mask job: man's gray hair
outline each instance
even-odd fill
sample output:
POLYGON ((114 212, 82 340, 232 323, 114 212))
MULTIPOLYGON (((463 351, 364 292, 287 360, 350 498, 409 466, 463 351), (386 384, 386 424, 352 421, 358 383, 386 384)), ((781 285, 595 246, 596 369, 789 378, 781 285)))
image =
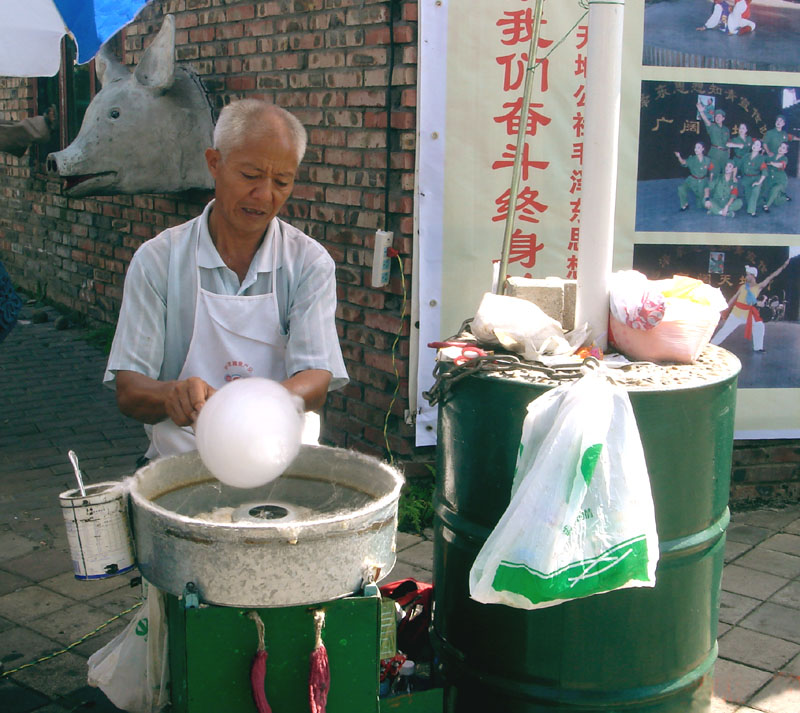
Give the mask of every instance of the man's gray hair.
POLYGON ((224 155, 244 142, 247 138, 264 120, 265 115, 270 114, 281 119, 297 151, 298 165, 302 160, 307 146, 307 133, 303 125, 293 114, 274 104, 260 99, 249 98, 231 102, 222 109, 215 127, 213 137, 213 146, 224 155))

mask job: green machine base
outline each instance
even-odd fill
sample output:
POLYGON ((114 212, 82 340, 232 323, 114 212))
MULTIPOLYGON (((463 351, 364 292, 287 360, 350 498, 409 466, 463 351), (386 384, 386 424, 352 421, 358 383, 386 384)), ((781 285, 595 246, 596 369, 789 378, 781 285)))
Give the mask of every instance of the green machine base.
MULTIPOLYGON (((379 597, 361 595, 307 606, 256 609, 265 626, 265 644, 267 659, 265 686, 267 699, 274 711, 285 713, 306 713, 309 709, 309 657, 315 645, 314 611, 325 610, 325 625, 322 636, 328 655, 331 679, 327 713, 378 713, 379 643, 379 597)), ((255 622, 247 616, 249 610, 230 607, 204 606, 197 608, 185 608, 182 598, 167 595, 167 612, 171 683, 172 713, 256 713, 250 686, 250 667, 258 645, 258 634, 255 622)))

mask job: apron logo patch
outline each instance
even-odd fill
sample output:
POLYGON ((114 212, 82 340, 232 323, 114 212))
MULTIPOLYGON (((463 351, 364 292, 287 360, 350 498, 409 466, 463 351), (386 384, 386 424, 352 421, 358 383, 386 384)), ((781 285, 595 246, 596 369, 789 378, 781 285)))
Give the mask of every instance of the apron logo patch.
POLYGON ((230 382, 242 378, 247 378, 253 376, 254 370, 252 366, 242 361, 228 361, 224 366, 223 370, 225 382, 230 382))

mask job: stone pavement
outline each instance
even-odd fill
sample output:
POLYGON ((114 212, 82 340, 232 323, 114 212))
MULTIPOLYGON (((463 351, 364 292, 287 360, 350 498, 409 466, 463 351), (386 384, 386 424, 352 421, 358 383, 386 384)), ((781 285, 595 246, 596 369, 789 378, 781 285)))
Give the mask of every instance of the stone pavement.
MULTIPOLYGON (((25 306, 23 321, 0 346, 0 661, 7 675, 0 677, 0 712, 5 713, 116 712, 101 692, 86 685, 86 659, 119 632, 132 615, 113 618, 139 601, 140 587, 132 585, 132 574, 94 582, 75 581, 57 495, 76 486, 67 451, 75 450, 88 483, 117 480, 133 472, 135 459, 144 451, 146 441, 140 425, 118 414, 112 393, 100 385, 106 358, 96 349, 85 343, 81 329, 56 330, 54 311, 48 310, 50 321, 32 324, 33 306, 25 306), (98 627, 104 627, 94 636, 73 645, 98 627)), ((800 709, 800 506, 734 513, 729 529, 720 618, 720 657, 716 666, 714 713, 798 713, 800 709)), ((390 579, 412 576, 431 582, 433 544, 430 538, 398 534, 398 561, 390 579)))

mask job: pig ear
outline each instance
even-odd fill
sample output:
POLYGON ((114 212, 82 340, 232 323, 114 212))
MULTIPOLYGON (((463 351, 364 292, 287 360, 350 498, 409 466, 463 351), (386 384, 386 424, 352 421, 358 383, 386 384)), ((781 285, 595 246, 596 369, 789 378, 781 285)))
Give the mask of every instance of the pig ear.
POLYGON ((103 84, 108 84, 116 80, 128 77, 130 73, 126 66, 122 64, 106 45, 103 45, 95 58, 95 70, 99 81, 103 84))
POLYGON ((158 92, 168 91, 174 81, 175 69, 174 53, 175 37, 175 23, 173 15, 167 15, 158 34, 142 56, 134 72, 135 79, 142 85, 158 92))

